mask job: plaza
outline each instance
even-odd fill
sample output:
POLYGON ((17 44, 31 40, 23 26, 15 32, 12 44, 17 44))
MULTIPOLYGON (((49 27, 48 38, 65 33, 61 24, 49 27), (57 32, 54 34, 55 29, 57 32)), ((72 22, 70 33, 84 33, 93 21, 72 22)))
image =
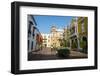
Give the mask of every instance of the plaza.
POLYGON ((54 25, 54 24, 49 27, 48 34, 46 31, 45 33, 41 32, 41 28, 38 27, 39 25, 36 21, 34 17, 35 16, 29 15, 28 18, 28 59, 29 61, 34 60, 48 60, 65 59, 73 59, 88 58, 88 52, 87 48, 88 50, 87 42, 88 44, 87 37, 88 37, 87 32, 87 24, 88 20, 87 17, 73 17, 71 20, 70 24, 65 27, 58 27, 58 25, 54 25), (62 52, 59 53, 61 53, 66 56, 64 56, 62 57, 58 55, 59 51, 57 51, 62 49, 66 48, 65 51, 63 49, 62 52), (69 52, 69 53, 67 52, 68 50, 69 52))

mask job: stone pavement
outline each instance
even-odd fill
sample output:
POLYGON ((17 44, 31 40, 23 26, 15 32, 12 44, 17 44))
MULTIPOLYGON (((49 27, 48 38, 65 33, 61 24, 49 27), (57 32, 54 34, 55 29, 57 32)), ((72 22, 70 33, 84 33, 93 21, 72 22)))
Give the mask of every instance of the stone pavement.
POLYGON ((35 52, 29 53, 28 56, 28 60, 50 60, 63 59, 76 59, 83 58, 87 58, 87 54, 81 52, 75 51, 70 51, 70 53, 69 57, 65 58, 58 57, 57 55, 57 51, 56 50, 52 51, 51 52, 51 48, 43 48, 42 50, 35 52))
POLYGON ((87 58, 87 54, 77 51, 70 51, 70 57, 75 58, 73 57, 78 58, 87 58))

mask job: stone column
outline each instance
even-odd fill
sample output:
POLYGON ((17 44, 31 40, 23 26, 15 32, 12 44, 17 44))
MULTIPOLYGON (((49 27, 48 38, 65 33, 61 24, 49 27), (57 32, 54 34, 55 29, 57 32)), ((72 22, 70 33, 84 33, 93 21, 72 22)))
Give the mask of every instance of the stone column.
POLYGON ((79 51, 80 47, 79 37, 77 36, 78 48, 79 51))

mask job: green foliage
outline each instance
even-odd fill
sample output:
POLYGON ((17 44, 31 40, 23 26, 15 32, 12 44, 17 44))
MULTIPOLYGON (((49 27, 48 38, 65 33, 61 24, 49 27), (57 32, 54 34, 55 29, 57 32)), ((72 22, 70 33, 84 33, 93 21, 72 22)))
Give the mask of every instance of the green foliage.
POLYGON ((59 42, 60 40, 60 46, 62 47, 66 47, 67 45, 67 44, 66 40, 62 39, 62 41, 60 38, 59 42))
POLYGON ((70 50, 67 48, 62 48, 57 50, 59 58, 60 57, 68 57, 70 53, 70 50))

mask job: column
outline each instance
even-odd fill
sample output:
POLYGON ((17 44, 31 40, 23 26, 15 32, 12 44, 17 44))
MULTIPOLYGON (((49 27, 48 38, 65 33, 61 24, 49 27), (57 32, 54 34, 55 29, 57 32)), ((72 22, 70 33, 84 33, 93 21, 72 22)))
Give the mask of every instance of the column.
POLYGON ((72 43, 70 38, 70 50, 71 48, 71 44, 72 46, 71 42, 72 43))

